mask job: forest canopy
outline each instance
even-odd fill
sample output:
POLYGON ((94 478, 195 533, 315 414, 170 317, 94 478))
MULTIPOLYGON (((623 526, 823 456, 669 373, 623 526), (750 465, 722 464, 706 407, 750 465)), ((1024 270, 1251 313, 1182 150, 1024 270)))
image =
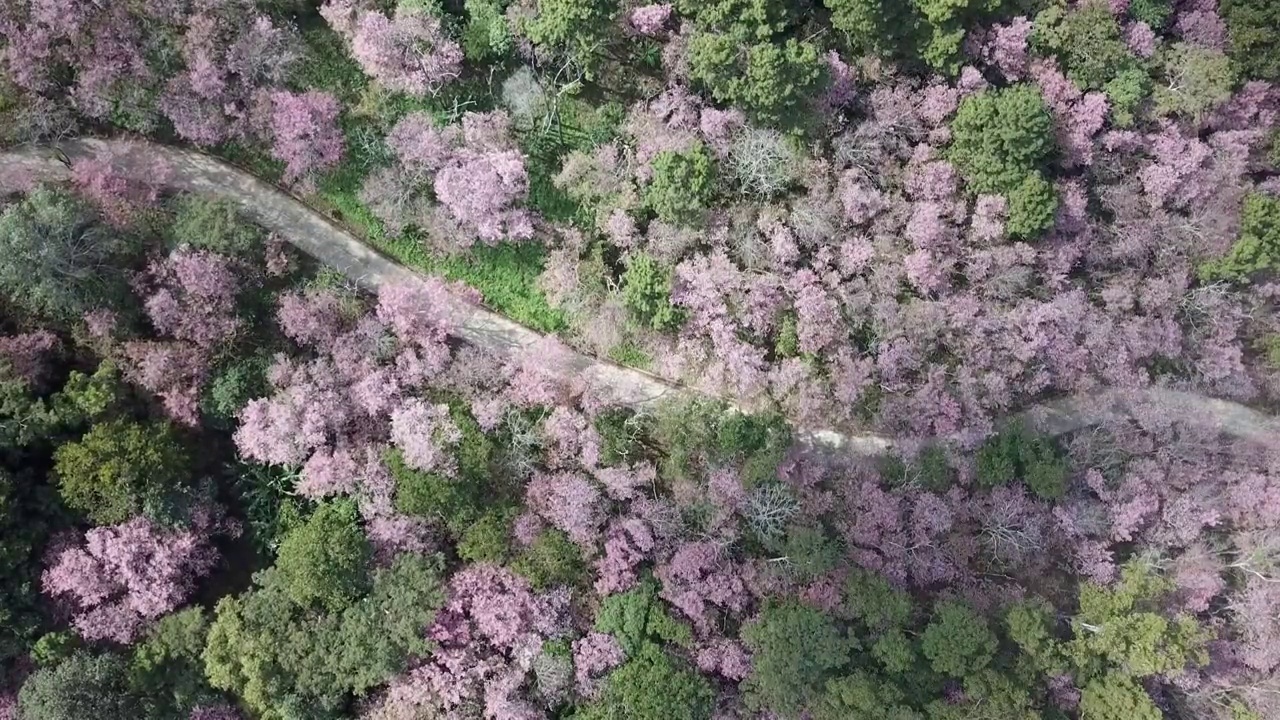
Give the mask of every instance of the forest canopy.
POLYGON ((0 3, 0 720, 1269 720, 1280 717, 1280 108, 1280 5, 1268 0, 687 0, 649 4, 618 0, 18 0, 0 3), (162 145, 198 151, 288 191, 264 200, 319 214, 417 274, 402 283, 349 277, 292 247, 284 213, 249 214, 151 151, 162 145), (534 344, 497 353, 462 341, 460 303, 480 304, 543 334, 534 344), (624 404, 582 375, 577 355, 610 362, 681 389, 653 403, 624 404), (65 155, 65 182, 37 182, 6 150, 85 136, 111 140, 65 155))

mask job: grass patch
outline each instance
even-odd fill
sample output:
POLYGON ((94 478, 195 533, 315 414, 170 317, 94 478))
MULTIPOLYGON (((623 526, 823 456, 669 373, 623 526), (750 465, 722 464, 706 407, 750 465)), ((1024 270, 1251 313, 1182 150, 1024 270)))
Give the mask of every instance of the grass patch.
POLYGON ((609 349, 608 358, 614 362, 626 366, 647 370, 651 369, 653 359, 648 353, 629 343, 624 343, 609 349))

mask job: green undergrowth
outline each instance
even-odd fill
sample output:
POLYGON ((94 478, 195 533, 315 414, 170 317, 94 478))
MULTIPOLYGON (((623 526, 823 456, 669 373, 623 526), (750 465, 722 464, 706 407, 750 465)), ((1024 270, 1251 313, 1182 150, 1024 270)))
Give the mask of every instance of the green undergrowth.
MULTIPOLYGON (((467 283, 480 292, 486 304, 499 313, 542 333, 557 332, 568 328, 564 314, 551 306, 537 285, 546 254, 541 245, 476 246, 465 253, 447 256, 430 250, 413 231, 388 236, 382 224, 359 199, 358 193, 365 176, 391 159, 382 139, 395 122, 409 112, 430 112, 442 123, 456 121, 462 112, 492 110, 473 99, 490 96, 478 78, 454 88, 450 95, 424 100, 380 93, 369 84, 332 33, 305 27, 302 32, 314 59, 301 68, 293 83, 300 87, 332 91, 348 109, 341 120, 348 147, 343 163, 319 181, 311 200, 385 255, 416 270, 467 283)), ((573 224, 590 232, 592 213, 553 185, 565 155, 574 150, 587 150, 614 137, 625 111, 617 102, 595 106, 586 98, 567 94, 556 101, 551 116, 539 118, 517 133, 522 150, 526 154, 530 185, 529 207, 550 221, 573 224)), ((260 149, 225 145, 216 153, 267 180, 279 181, 282 166, 260 149)), ((620 352, 612 359, 631 365, 647 366, 648 358, 638 352, 620 352)))
POLYGON ((466 283, 479 291, 489 307, 514 320, 544 333, 560 331, 567 326, 563 314, 551 307, 536 284, 542 269, 545 252, 539 245, 501 245, 494 247, 479 245, 460 255, 450 256, 430 252, 417 236, 408 232, 390 237, 384 230, 382 224, 360 201, 357 195, 363 174, 358 167, 343 166, 319 184, 318 197, 326 209, 337 216, 371 245, 396 261, 415 269, 466 283))
MULTIPOLYGON (((563 314, 550 306, 537 284, 546 252, 540 245, 476 246, 464 254, 448 256, 430 251, 412 231, 388 236, 382 224, 357 197, 366 175, 391 159, 381 139, 398 119, 411 112, 430 112, 442 123, 453 121, 465 111, 491 110, 472 99, 490 96, 479 79, 457 85, 449 94, 427 100, 377 92, 347 55, 336 36, 322 28, 303 28, 304 39, 312 50, 313 61, 303 65, 294 81, 299 87, 332 91, 348 109, 341 120, 348 147, 343 163, 319 181, 311 200, 380 252, 413 269, 466 283, 479 291, 488 307, 541 333, 557 332, 568 327, 563 314)), ((555 205, 568 199, 553 188, 550 179, 558 169, 558 157, 555 169, 547 169, 542 163, 530 161, 534 198, 545 198, 544 203, 531 202, 539 212, 559 219, 577 210, 555 205)), ((259 149, 230 146, 218 149, 219 155, 267 180, 279 181, 282 166, 259 149)), ((537 148, 563 152, 562 133, 546 133, 556 141, 545 141, 537 148)))
MULTIPOLYGON (((479 245, 460 255, 450 256, 430 252, 415 234, 408 232, 393 236, 387 235, 380 221, 359 200, 357 195, 363 175, 357 159, 350 160, 319 183, 316 194, 309 199, 372 246, 397 262, 423 272, 466 283, 480 292, 486 305, 509 318, 544 333, 560 331, 567 326, 563 314, 550 306, 536 283, 542 269, 546 251, 541 246, 504 244, 494 247, 479 245)), ((279 166, 268 157, 242 147, 218 148, 217 154, 267 180, 276 181, 279 176, 279 166)))

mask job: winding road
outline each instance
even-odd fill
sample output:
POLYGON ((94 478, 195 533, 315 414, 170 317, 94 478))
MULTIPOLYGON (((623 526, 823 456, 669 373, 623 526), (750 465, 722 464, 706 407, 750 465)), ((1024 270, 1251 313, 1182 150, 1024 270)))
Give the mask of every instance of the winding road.
MULTIPOLYGON (((162 177, 165 188, 221 197, 240 206, 249 217, 323 263, 330 265, 364 288, 373 291, 385 284, 412 280, 418 273, 385 257, 294 195, 223 161, 197 151, 150 142, 80 138, 63 140, 52 146, 24 146, 0 151, 0 190, 12 191, 36 182, 63 182, 71 175, 65 161, 114 153, 116 170, 130 180, 151 183, 162 177), (168 169, 161 177, 155 171, 158 165, 168 169)), ((1187 421, 1215 428, 1240 439, 1275 445, 1280 444, 1280 421, 1239 404, 1170 389, 1152 388, 1139 391, 1105 390, 1087 397, 1070 397, 1038 405, 1024 413, 1048 433, 1061 434, 1096 424, 1109 415, 1124 415, 1138 404, 1150 403, 1187 421)), ((574 352, 558 360, 552 371, 592 389, 621 404, 642 406, 692 391, 647 373, 574 352)), ((462 340, 502 355, 513 356, 540 340, 542 335, 483 307, 459 300, 453 310, 462 340)), ((891 438, 870 434, 843 434, 828 430, 802 431, 809 441, 859 455, 882 455, 894 446, 891 438)))

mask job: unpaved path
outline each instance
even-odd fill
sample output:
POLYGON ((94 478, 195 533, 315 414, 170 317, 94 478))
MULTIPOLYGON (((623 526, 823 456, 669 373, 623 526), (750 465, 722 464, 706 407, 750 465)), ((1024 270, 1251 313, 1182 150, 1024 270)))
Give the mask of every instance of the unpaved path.
MULTIPOLYGON (((70 173, 59 153, 72 161, 110 151, 117 153, 117 169, 128 178, 143 182, 155 182, 157 164, 167 167, 163 182, 167 188, 215 196, 237 203, 249 217, 323 263, 330 265, 364 288, 374 290, 384 284, 411 280, 417 273, 389 259, 293 195, 219 159, 191 150, 148 142, 81 138, 60 141, 56 147, 26 146, 0 152, 0 190, 31 181, 64 181, 70 173)), ((1061 434, 1100 422, 1106 415, 1124 415, 1137 403, 1153 403, 1172 415, 1196 423, 1220 428, 1225 433, 1243 439, 1272 444, 1280 443, 1280 423, 1275 419, 1239 404, 1168 389, 1153 388, 1140 391, 1105 390, 1092 395, 1048 402, 1025 412, 1049 433, 1061 434)), ((647 405, 688 391, 651 374, 575 353, 557 358, 552 370, 626 405, 647 405)), ((463 340, 502 355, 513 355, 539 340, 542 335, 487 309, 460 301, 454 309, 463 340)), ((892 447, 892 440, 883 436, 815 430, 804 433, 810 440, 861 455, 880 455, 892 447)))

